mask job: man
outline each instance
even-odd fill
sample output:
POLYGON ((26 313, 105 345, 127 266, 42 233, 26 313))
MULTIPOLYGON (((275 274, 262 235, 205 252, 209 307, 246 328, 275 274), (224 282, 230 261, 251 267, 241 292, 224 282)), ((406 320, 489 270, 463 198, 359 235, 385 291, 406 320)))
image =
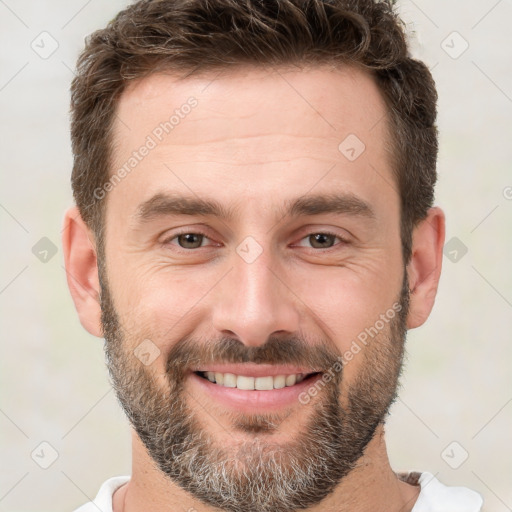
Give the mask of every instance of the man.
POLYGON ((429 473, 396 474, 388 464, 383 424, 397 391, 407 330, 424 324, 432 308, 440 275, 444 229, 444 212, 432 206, 437 159, 436 91, 427 66, 409 57, 402 26, 390 2, 359 1, 237 0, 140 1, 120 13, 105 29, 92 34, 80 58, 72 89, 73 189, 77 207, 67 211, 63 241, 69 285, 82 325, 93 335, 105 338, 106 357, 113 385, 133 428, 133 467, 131 477, 115 477, 104 483, 94 501, 78 511, 142 512, 187 511, 277 512, 480 511, 481 497, 469 489, 444 486, 429 473))

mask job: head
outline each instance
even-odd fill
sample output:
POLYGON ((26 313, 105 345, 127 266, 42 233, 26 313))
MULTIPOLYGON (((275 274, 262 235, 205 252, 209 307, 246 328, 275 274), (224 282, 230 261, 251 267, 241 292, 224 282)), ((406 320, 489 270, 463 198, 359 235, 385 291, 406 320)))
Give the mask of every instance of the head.
POLYGON ((198 499, 227 510, 284 511, 318 503, 357 467, 396 395, 407 329, 423 324, 431 311, 440 273, 444 220, 441 210, 432 207, 437 159, 436 91, 427 67, 409 56, 402 25, 389 2, 358 1, 320 2, 240 2, 220 0, 213 2, 142 1, 131 6, 87 40, 72 87, 73 192, 78 208, 68 211, 64 241, 69 284, 84 328, 104 338, 108 365, 121 404, 158 470, 198 499), (238 385, 255 385, 262 374, 280 388, 281 377, 305 374, 303 381, 280 390, 228 392, 208 371, 236 368, 243 378, 238 385), (258 400, 246 400, 244 393, 254 393, 258 400))

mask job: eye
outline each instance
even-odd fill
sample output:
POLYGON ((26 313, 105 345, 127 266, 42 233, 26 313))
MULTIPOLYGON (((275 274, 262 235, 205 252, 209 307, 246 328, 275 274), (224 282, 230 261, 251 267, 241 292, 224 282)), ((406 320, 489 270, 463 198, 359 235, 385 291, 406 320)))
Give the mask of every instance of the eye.
MULTIPOLYGON (((312 249, 329 249, 337 245, 348 243, 345 239, 334 233, 324 232, 319 232, 317 233, 312 233, 302 239, 298 245, 304 247, 308 247, 303 243, 306 241, 312 249), (337 239, 339 242, 335 243, 337 239)), ((206 241, 210 240, 204 233, 198 232, 184 232, 176 234, 172 237, 163 242, 165 244, 178 245, 181 249, 190 250, 198 249, 207 245, 206 241)))
MULTIPOLYGON (((317 233, 312 233, 302 239, 300 242, 306 241, 315 249, 329 249, 336 245, 336 240, 338 240, 342 243, 347 242, 342 238, 334 233, 322 232, 317 233)), ((301 243, 298 244, 302 246, 301 243)))
POLYGON ((209 240, 207 236, 202 233, 184 232, 176 235, 164 242, 164 243, 174 245, 178 245, 180 248, 189 250, 196 249, 202 247, 205 240, 209 240), (176 241, 176 243, 172 242, 176 241))

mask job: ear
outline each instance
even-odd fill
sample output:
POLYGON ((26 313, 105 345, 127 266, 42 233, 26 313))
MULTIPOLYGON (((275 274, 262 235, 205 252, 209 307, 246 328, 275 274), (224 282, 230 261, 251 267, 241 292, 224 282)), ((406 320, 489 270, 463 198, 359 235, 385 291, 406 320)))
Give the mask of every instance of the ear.
POLYGON ((96 249, 93 234, 82 219, 77 208, 73 207, 67 210, 65 214, 62 238, 67 282, 82 325, 88 332, 97 337, 103 337, 101 323, 100 293, 96 249))
POLYGON ((413 230, 412 249, 411 259, 407 267, 410 291, 410 305, 407 320, 407 328, 413 328, 421 326, 427 319, 432 309, 434 304, 441 272, 443 250, 445 235, 445 215, 439 207, 429 208, 427 217, 418 224, 413 230))

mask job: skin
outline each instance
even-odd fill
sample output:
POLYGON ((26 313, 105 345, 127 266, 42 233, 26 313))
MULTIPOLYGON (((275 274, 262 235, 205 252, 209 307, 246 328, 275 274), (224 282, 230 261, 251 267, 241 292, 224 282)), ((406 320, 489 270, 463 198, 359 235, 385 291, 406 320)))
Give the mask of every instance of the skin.
MULTIPOLYGON (((150 365, 157 385, 164 386, 164 360, 174 343, 188 334, 202 339, 232 335, 248 346, 262 346, 271 334, 300 332, 314 339, 327 339, 341 354, 350 348, 350 343, 392 306, 401 289, 404 268, 400 236, 399 198, 386 149, 385 104, 376 85, 367 73, 351 68, 318 67, 298 69, 245 69, 178 80, 174 75, 153 75, 131 84, 121 97, 115 129, 114 169, 120 168, 153 130, 193 95, 199 104, 106 196, 105 257, 110 289, 122 324, 155 340, 162 355, 150 365), (162 215, 142 224, 135 218, 138 206, 159 192, 214 199, 237 214, 232 218, 162 215), (308 194, 329 194, 334 191, 354 195, 372 207, 373 217, 332 213, 289 218, 281 213, 286 202, 308 194), (367 148, 354 162, 345 158, 337 148, 348 134, 356 134, 367 148), (264 251, 249 265, 235 250, 248 235, 254 238, 264 251), (330 231, 346 240, 329 249, 314 248, 308 235, 330 231), (191 250, 181 249, 175 236, 182 231, 207 235, 202 248, 191 250)), ((380 510, 411 511, 420 490, 398 480, 388 461, 382 425, 358 465, 321 504, 307 510, 327 512, 380 510)), ((96 241, 74 207, 66 212, 63 240, 68 282, 82 324, 93 336, 102 337, 96 241)), ((407 328, 424 324, 433 306, 440 275, 444 237, 444 213, 433 207, 414 230, 412 258, 406 268, 411 292, 407 328)), ((114 494, 114 512, 162 511, 194 508, 199 512, 212 511, 159 473, 134 431, 132 479, 114 494)), ((228 416, 224 415, 190 383, 191 407, 206 407, 203 426, 223 444, 250 434, 234 431, 228 416)), ((305 423, 310 409, 297 404, 283 417, 274 439, 278 442, 290 441, 305 423)), ((364 366, 364 357, 354 357, 342 375, 348 387, 364 366)))

